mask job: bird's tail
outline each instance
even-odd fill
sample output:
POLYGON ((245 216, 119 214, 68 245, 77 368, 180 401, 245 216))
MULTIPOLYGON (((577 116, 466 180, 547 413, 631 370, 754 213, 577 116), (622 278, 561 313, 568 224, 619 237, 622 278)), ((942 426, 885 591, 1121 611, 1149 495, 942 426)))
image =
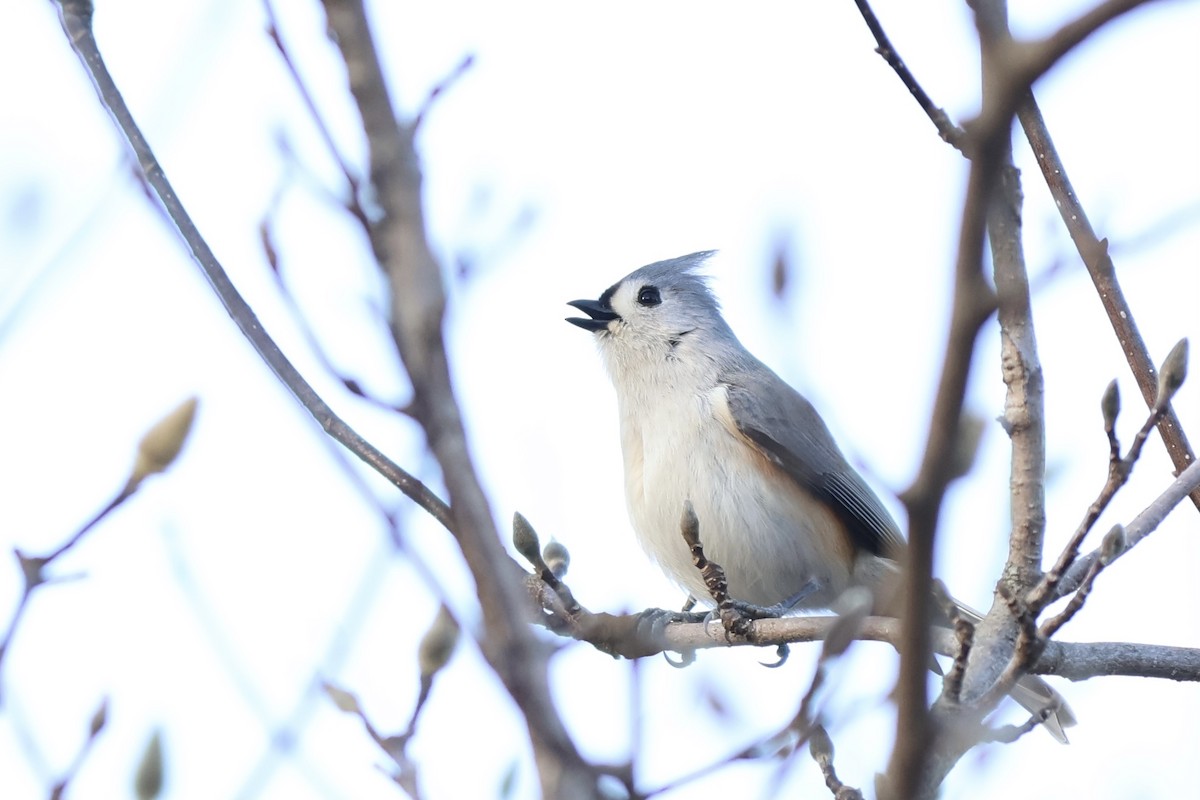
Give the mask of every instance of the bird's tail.
MULTIPOLYGON (((1049 733, 1060 743, 1067 744, 1068 740, 1065 729, 1078 723, 1075 715, 1063 696, 1043 679, 1034 675, 1025 675, 1016 684, 1009 693, 1012 698, 1034 716, 1042 718, 1044 725, 1049 733)), ((976 624, 984 619, 980 613, 956 600, 955 602, 964 619, 976 624)))

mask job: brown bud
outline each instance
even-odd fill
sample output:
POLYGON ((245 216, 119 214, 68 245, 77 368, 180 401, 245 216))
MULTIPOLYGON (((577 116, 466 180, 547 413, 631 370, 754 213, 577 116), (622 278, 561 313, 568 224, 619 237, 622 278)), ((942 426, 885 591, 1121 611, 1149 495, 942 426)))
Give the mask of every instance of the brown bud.
POLYGON ((127 485, 127 491, 133 491, 147 476, 165 471, 179 454, 186 440, 193 422, 198 400, 193 397, 185 401, 157 423, 145 434, 139 443, 135 464, 127 485))
POLYGON ((433 622, 421 641, 418 653, 419 670, 422 678, 430 677, 444 667, 454 652, 460 633, 460 628, 446 605, 442 604, 433 622))
POLYGON ((161 794, 164 781, 164 775, 162 745, 160 732, 156 730, 152 735, 144 751, 135 775, 135 792, 138 800, 153 800, 161 794))
POLYGON ((1120 524, 1116 524, 1111 528, 1102 541, 1100 553, 1100 562, 1106 566, 1118 557, 1125 550, 1127 539, 1124 527, 1120 524))
POLYGON ((105 725, 107 720, 108 706, 108 698, 104 697, 99 706, 94 713, 89 726, 89 738, 93 738, 98 735, 105 725))
POLYGON ((1105 426, 1105 430, 1113 430, 1120 411, 1120 395, 1117 381, 1114 379, 1107 386, 1102 396, 1101 403, 1101 408, 1105 426))
POLYGON ((955 447, 951 459, 950 472, 953 479, 965 476, 973 467, 979 450, 985 425, 982 417, 964 411, 959 421, 958 434, 955 447))
POLYGON ((531 564, 537 564, 540 557, 540 545, 537 533, 526 519, 518 512, 514 512, 512 527, 513 531, 512 538, 514 546, 521 555, 531 564))
POLYGON ((322 688, 338 709, 342 712, 356 714, 361 714, 361 709, 357 698, 354 694, 335 685, 327 682, 322 682, 322 688))
POLYGON ((823 765, 832 762, 834 755, 834 749, 833 744, 827 732, 822 725, 814 725, 809 735, 809 745, 810 753, 814 760, 823 765))
POLYGON ((1156 405, 1161 408, 1166 405, 1181 386, 1186 378, 1188 354, 1188 340, 1184 337, 1173 347, 1164 360, 1159 372, 1156 405))

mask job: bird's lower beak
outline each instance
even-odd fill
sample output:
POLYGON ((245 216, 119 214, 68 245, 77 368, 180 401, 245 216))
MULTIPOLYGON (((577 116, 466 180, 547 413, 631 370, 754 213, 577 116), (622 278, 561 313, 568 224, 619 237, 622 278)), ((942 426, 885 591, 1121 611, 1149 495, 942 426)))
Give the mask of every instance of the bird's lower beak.
POLYGON ((594 300, 578 300, 567 303, 571 306, 583 311, 590 319, 576 317, 566 318, 566 321, 586 330, 596 332, 607 330, 609 322, 620 319, 619 315, 594 300))

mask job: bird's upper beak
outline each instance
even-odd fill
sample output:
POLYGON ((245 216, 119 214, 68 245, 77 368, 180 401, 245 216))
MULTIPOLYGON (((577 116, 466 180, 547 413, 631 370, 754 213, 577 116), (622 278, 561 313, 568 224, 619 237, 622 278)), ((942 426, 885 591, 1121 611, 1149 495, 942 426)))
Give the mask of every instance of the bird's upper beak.
POLYGON ((575 300, 567 304, 578 309, 587 314, 590 319, 577 317, 567 318, 565 320, 588 331, 597 332, 607 330, 609 322, 620 319, 619 315, 614 312, 600 302, 592 300, 575 300))

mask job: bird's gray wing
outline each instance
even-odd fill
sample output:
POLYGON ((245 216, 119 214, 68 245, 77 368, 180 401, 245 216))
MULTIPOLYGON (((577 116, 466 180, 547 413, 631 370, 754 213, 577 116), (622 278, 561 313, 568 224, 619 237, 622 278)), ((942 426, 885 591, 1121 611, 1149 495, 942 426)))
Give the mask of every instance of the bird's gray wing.
POLYGON ((874 554, 894 559, 903 551, 904 543, 898 527, 873 491, 845 459, 821 417, 807 400, 759 361, 745 369, 723 376, 729 410, 738 429, 764 456, 777 465, 803 489, 826 501, 845 525, 856 546, 874 554))

